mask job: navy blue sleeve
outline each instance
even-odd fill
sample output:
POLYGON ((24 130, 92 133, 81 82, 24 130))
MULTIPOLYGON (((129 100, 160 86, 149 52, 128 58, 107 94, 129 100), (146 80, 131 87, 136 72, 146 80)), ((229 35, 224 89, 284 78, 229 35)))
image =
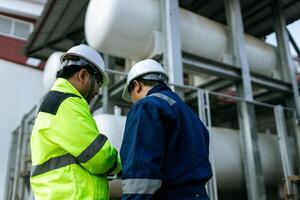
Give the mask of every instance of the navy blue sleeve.
POLYGON ((127 117, 127 118, 124 136, 120 154, 121 154, 122 166, 122 178, 123 192, 122 199, 144 199, 142 200, 152 199, 154 193, 160 188, 162 180, 161 168, 164 158, 164 151, 165 135, 161 117, 160 115, 162 111, 156 106, 148 102, 142 101, 134 104, 127 117))
POLYGON ((122 194, 122 195, 121 199, 124 200, 150 200, 154 199, 153 196, 154 195, 148 194, 122 194))

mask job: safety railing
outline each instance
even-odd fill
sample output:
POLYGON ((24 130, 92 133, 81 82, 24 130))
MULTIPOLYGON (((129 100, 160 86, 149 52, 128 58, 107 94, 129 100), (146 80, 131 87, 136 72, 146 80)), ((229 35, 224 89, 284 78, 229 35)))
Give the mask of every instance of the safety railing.
MULTIPOLYGON (((210 131, 210 159, 214 174, 213 178, 209 181, 207 188, 210 198, 214 200, 221 199, 230 199, 232 192, 241 199, 246 198, 246 184, 248 184, 243 177, 243 167, 248 164, 243 160, 243 146, 241 140, 243 132, 239 127, 240 116, 238 110, 238 104, 246 101, 242 98, 218 92, 208 91, 191 86, 181 86, 170 84, 180 89, 184 94, 184 100, 199 116, 210 131), (226 180, 235 182, 232 187, 237 183, 237 188, 231 188, 223 182, 229 177, 234 177, 236 174, 236 180, 226 180), (227 150, 232 152, 232 158, 227 158, 229 163, 219 163, 225 159, 220 154, 226 154, 227 150), (227 140, 223 142, 219 139, 224 137, 227 140), (232 165, 228 165, 232 159, 232 165), (229 167, 237 167, 236 172, 235 169, 229 167), (229 172, 227 175, 223 172, 229 172)), ((257 141, 261 156, 262 176, 265 181, 266 193, 269 199, 282 197, 296 198, 298 189, 295 179, 299 173, 299 127, 296 122, 295 113, 292 108, 255 101, 247 102, 255 106, 256 130, 261 133, 253 140, 257 141), (273 181, 273 176, 280 174, 280 184, 270 186, 269 183, 273 181), (274 166, 269 166, 270 163, 277 163, 282 170, 274 172, 274 166), (278 148, 270 152, 268 148, 276 143, 278 148), (267 140, 271 137, 271 141, 267 140)), ((13 132, 13 136, 11 144, 5 193, 5 199, 10 200, 29 200, 34 199, 31 191, 29 182, 31 161, 30 157, 30 137, 38 107, 36 105, 32 110, 25 115, 20 126, 13 132)), ((119 111, 122 115, 126 115, 128 111, 128 103, 123 106, 117 100, 123 84, 118 87, 113 88, 117 91, 107 91, 106 97, 100 96, 98 101, 94 105, 94 110, 103 106, 118 106, 119 111)), ((103 109, 100 113, 106 113, 107 110, 103 109)), ((109 126, 119 126, 116 123, 109 126)), ((254 167, 250 165, 246 167, 254 167)))

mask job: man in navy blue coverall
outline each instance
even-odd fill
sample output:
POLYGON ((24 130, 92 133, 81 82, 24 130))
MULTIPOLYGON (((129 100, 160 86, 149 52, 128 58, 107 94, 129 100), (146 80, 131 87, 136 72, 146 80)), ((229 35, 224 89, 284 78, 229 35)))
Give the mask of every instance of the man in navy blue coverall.
POLYGON ((178 199, 183 200, 188 199, 209 200, 205 187, 206 182, 210 179, 212 175, 211 166, 209 160, 209 135, 208 131, 199 118, 166 84, 168 77, 159 63, 150 59, 137 62, 130 71, 127 78, 127 82, 122 95, 123 99, 134 103, 128 113, 122 147, 120 153, 123 167, 122 174, 122 188, 123 190, 122 199, 139 199, 146 200, 151 199, 170 200, 174 200, 178 199))

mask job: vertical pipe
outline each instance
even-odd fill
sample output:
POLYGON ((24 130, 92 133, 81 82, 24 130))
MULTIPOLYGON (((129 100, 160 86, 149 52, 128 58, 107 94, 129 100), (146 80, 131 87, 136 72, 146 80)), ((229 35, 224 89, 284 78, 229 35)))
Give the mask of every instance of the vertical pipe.
POLYGON ((249 65, 246 52, 244 31, 240 4, 239 0, 226 0, 225 3, 227 23, 228 22, 230 47, 233 56, 234 64, 241 67, 242 77, 242 83, 237 84, 239 95, 247 101, 240 101, 238 104, 238 114, 240 127, 242 131, 240 135, 243 159, 243 163, 248 197, 249 200, 265 200, 266 198, 263 174, 258 142, 258 138, 256 129, 255 110, 254 106, 246 102, 249 101, 253 101, 253 96, 250 76, 249 65))
MULTIPOLYGON (((167 69, 169 77, 169 81, 174 84, 179 85, 183 85, 183 72, 182 61, 181 46, 180 25, 179 16, 180 18, 179 11, 179 5, 178 0, 161 0, 161 17, 162 23, 163 41, 162 39, 163 44, 164 54, 163 58, 164 62, 164 66, 167 66, 167 69)), ((173 88, 181 97, 183 96, 181 91, 177 88, 173 88)))

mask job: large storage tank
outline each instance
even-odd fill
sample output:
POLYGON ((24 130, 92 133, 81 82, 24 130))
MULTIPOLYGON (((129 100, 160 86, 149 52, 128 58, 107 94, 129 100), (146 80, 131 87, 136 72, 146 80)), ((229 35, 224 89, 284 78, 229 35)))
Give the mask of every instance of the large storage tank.
MULTIPOLYGON (((211 138, 213 138, 213 150, 214 154, 218 189, 230 191, 237 191, 243 188, 245 181, 243 173, 242 157, 241 153, 239 131, 225 128, 213 128, 211 132, 211 138), (228 184, 228 180, 230 180, 230 184, 228 184)), ((265 182, 268 187, 278 186, 282 183, 283 175, 277 136, 269 134, 258 134, 259 138, 259 146, 261 155, 263 171, 265 182)), ((111 142, 119 151, 123 137, 126 117, 122 116, 117 116, 106 114, 101 114, 93 116, 96 122, 100 133, 105 134, 111 142)))
POLYGON ((43 82, 44 88, 46 92, 51 88, 54 83, 56 79, 57 70, 58 71, 59 71, 61 67, 60 58, 63 54, 63 52, 55 52, 49 56, 45 65, 43 76, 43 82))
POLYGON ((123 135, 125 128, 126 117, 107 114, 100 114, 96 115, 95 114, 94 118, 97 124, 98 129, 100 132, 101 133, 107 136, 109 140, 118 151, 119 152, 120 152, 121 144, 123 139, 123 135))
MULTIPOLYGON (((151 56, 160 48, 160 23, 160 6, 159 0, 91 0, 86 13, 85 24, 85 33, 88 44, 100 51, 112 55, 127 58, 133 60, 137 60, 151 56)), ((225 26, 186 10, 180 8, 180 20, 181 40, 182 50, 186 52, 222 62, 228 53, 228 37, 227 30, 225 26)), ((277 64, 276 48, 260 40, 249 35, 245 35, 246 41, 246 49, 250 66, 250 70, 265 75, 271 75, 277 64)))

